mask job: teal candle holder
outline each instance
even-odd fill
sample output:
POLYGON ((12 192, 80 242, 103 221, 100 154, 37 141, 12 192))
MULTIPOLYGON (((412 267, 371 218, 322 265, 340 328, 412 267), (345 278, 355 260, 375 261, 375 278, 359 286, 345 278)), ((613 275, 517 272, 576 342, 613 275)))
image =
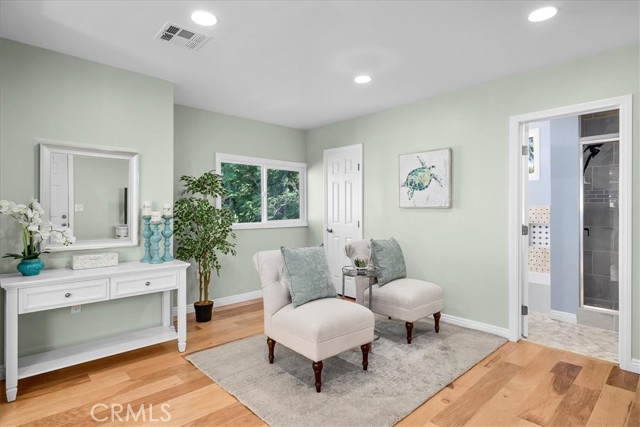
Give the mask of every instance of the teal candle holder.
POLYGON ((170 252, 170 239, 173 234, 171 227, 171 222, 172 216, 163 216, 164 222, 164 228, 162 232, 162 236, 164 237, 164 254, 162 258, 165 261, 170 261, 174 260, 170 252))
POLYGON ((152 257, 149 263, 152 264, 156 264, 163 263, 164 259, 160 255, 160 247, 159 243, 162 238, 159 231, 159 227, 160 223, 154 222, 150 224, 153 232, 153 234, 150 239, 152 246, 152 257))
POLYGON ((144 240, 144 244, 145 252, 143 258, 139 261, 145 263, 149 263, 152 259, 150 251, 151 244, 150 239, 153 234, 151 230, 150 224, 151 216, 142 216, 144 223, 144 229, 142 233, 144 240))

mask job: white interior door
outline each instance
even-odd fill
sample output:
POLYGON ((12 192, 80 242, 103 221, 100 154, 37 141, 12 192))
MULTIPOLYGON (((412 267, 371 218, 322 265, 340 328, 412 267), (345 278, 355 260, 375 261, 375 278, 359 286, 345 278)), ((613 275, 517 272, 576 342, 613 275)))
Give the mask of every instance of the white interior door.
MULTIPOLYGON (((524 124, 521 129, 521 141, 523 149, 522 156, 521 191, 522 196, 521 209, 521 222, 523 226, 523 232, 526 226, 527 233, 522 233, 520 242, 521 246, 520 274, 522 287, 521 292, 521 334, 523 338, 528 338, 528 309, 529 291, 528 262, 529 240, 529 224, 528 193, 529 171, 529 128, 528 124, 524 124)), ((539 153, 533 153, 538 157, 539 153)))
POLYGON ((69 207, 71 202, 70 185, 69 187, 72 157, 71 155, 55 153, 51 155, 50 183, 51 183, 49 206, 51 210, 50 214, 51 222, 56 225, 65 227, 70 224, 70 211, 69 207))
MULTIPOLYGON (((350 264, 350 260, 345 254, 345 245, 353 240, 362 239, 362 206, 363 202, 362 185, 362 144, 324 150, 324 173, 325 191, 324 216, 325 220, 324 243, 333 283, 338 293, 342 294, 342 267, 350 264)), ((355 298, 355 284, 352 278, 346 278, 345 285, 345 295, 355 298)))

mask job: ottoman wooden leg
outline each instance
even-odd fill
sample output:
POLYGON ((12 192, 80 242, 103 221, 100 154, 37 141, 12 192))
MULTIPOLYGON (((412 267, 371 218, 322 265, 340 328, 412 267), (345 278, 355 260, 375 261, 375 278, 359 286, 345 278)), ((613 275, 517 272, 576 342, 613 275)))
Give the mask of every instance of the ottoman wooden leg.
POLYGON ((313 362, 312 366, 315 374, 315 384, 316 390, 319 394, 321 391, 321 386, 322 384, 321 379, 321 375, 323 367, 323 363, 324 362, 321 361, 317 362, 313 362))
POLYGON ((367 371, 368 365, 368 356, 370 349, 370 343, 368 343, 361 346, 362 354, 362 362, 363 370, 367 371))
POLYGON ((407 322, 405 323, 407 334, 407 340, 408 344, 411 344, 412 340, 412 334, 413 326, 413 322, 407 322))
POLYGON ((433 314, 435 323, 435 332, 438 333, 439 333, 440 320, 441 314, 442 313, 438 312, 433 314))
POLYGON ((269 363, 272 364, 273 364, 274 358, 274 348, 276 343, 277 342, 270 338, 267 338, 267 343, 269 351, 269 363))

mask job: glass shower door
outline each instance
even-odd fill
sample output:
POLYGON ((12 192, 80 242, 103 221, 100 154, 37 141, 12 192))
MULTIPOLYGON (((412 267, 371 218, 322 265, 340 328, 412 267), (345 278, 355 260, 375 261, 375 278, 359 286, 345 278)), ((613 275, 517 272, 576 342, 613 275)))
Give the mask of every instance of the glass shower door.
POLYGON ((601 140, 590 142, 583 142, 582 163, 583 172, 582 199, 583 235, 581 305, 585 307, 613 310, 618 310, 618 224, 619 218, 618 211, 619 161, 618 163, 619 144, 617 140, 601 140))

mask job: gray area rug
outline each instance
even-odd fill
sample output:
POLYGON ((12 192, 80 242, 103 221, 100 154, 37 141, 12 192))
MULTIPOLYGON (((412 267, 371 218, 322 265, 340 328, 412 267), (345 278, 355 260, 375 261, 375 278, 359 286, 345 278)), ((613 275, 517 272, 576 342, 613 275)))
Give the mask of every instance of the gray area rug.
POLYGON ((400 420, 504 343, 506 339, 442 322, 438 335, 434 332, 432 319, 424 319, 414 324, 412 345, 407 344, 404 322, 389 320, 385 317, 376 315, 376 328, 381 334, 381 338, 374 342, 369 357, 368 371, 362 371, 360 347, 323 361, 322 392, 316 394, 311 361, 281 345, 276 343, 274 364, 268 364, 266 338, 262 335, 240 340, 189 355, 187 359, 271 426, 390 426, 400 420))

